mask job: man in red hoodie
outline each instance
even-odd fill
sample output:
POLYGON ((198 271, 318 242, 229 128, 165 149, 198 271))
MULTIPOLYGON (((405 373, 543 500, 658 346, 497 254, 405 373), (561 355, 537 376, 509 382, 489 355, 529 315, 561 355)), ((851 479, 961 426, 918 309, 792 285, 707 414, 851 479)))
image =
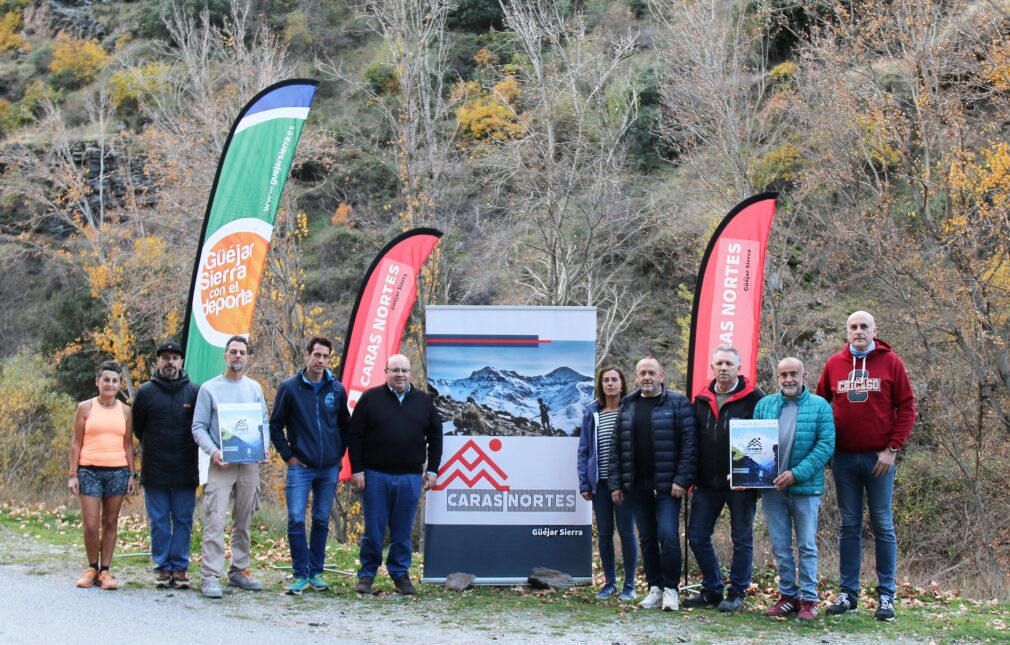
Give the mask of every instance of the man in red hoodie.
POLYGON ((836 449, 831 463, 841 521, 839 548, 841 593, 827 611, 831 616, 856 611, 859 596, 864 490, 875 540, 878 605, 875 617, 886 622, 894 620, 894 605, 897 546, 892 517, 892 502, 895 457, 910 436, 915 418, 914 396, 904 365, 888 344, 877 338, 874 317, 865 311, 856 311, 849 316, 847 323, 848 346, 828 359, 817 388, 817 394, 832 402, 836 431, 836 449))

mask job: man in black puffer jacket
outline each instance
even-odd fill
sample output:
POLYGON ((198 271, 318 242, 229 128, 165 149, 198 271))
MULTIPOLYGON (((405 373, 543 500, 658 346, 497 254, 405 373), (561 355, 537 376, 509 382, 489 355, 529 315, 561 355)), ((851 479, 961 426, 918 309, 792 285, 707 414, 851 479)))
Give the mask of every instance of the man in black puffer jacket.
POLYGON ((199 387, 191 382, 183 369, 183 349, 175 342, 166 342, 157 348, 157 369, 150 380, 138 389, 132 407, 134 436, 140 441, 142 452, 141 482, 145 491, 145 502, 150 524, 152 558, 156 566, 155 584, 160 587, 189 588, 187 573, 198 475, 198 450, 191 431, 195 404, 199 387))
POLYGON ((740 374, 740 353, 730 345, 721 345, 712 352, 713 382, 695 397, 694 408, 698 433, 698 474, 687 531, 688 539, 703 575, 702 591, 698 596, 684 600, 684 607, 717 607, 720 612, 731 613, 742 609, 752 577, 753 542, 753 523, 757 502, 757 490, 730 489, 728 476, 730 472, 729 425, 731 419, 752 419, 755 406, 764 394, 740 374), (722 574, 712 539, 713 532, 724 506, 729 507, 731 536, 733 547, 729 590, 725 598, 722 574))
POLYGON ((640 606, 644 608, 662 607, 666 611, 679 610, 678 583, 682 557, 679 541, 679 519, 681 500, 694 481, 697 461, 695 425, 693 411, 687 397, 665 388, 665 373, 657 359, 648 356, 637 363, 635 377, 638 389, 623 399, 614 430, 608 482, 615 505, 623 504, 626 495, 632 505, 639 535, 645 573, 650 589, 640 606))

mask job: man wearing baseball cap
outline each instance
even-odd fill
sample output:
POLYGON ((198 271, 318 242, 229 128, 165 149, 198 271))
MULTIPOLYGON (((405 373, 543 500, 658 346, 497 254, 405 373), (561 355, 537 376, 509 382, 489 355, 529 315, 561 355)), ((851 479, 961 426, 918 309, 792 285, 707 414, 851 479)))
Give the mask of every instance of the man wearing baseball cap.
POLYGON ((176 342, 165 342, 157 348, 157 368, 150 379, 138 389, 133 405, 134 434, 141 443, 142 453, 141 479, 150 526, 152 558, 155 564, 155 586, 188 588, 190 584, 187 574, 198 474, 197 446, 191 431, 195 403, 200 386, 191 383, 183 368, 183 350, 176 342))

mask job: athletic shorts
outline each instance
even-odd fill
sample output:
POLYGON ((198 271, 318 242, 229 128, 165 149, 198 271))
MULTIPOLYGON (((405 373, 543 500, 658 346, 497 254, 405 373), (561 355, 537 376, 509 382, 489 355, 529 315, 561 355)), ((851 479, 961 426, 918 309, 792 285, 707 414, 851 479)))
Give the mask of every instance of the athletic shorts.
POLYGON ((89 466, 78 466, 79 495, 104 498, 126 495, 128 488, 130 471, 128 467, 113 468, 89 466))

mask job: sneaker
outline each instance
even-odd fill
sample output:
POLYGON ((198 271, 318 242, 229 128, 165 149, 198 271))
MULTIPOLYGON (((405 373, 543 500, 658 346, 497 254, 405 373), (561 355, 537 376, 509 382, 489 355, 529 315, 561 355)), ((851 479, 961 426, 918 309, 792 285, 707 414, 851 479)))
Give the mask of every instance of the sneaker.
POLYGON ((171 586, 173 581, 173 577, 171 573, 166 570, 157 570, 156 573, 154 582, 157 588, 166 588, 171 586))
POLYGON ((374 578, 365 576, 366 577, 359 577, 357 583, 354 588, 355 592, 361 594, 369 594, 373 593, 372 586, 373 586, 374 578))
POLYGON ((858 603, 857 599, 849 596, 846 592, 841 592, 832 605, 829 606, 827 610, 828 615, 841 615, 856 611, 858 603))
POLYGON ((743 609, 746 594, 737 594, 731 593, 720 602, 717 608, 720 613, 733 613, 743 609))
POLYGON ((807 601, 805 600, 800 602, 800 608, 797 616, 797 620, 812 621, 818 617, 819 613, 819 605, 817 601, 807 601))
POLYGON ((416 593, 416 591, 408 575, 404 575, 394 580, 394 586, 401 595, 412 595, 416 593))
POLYGON ((287 587, 286 593, 289 595, 301 595, 303 591, 310 586, 309 580, 305 578, 295 578, 293 582, 287 587))
POLYGON ((625 585, 622 590, 618 596, 619 601, 632 601, 636 599, 637 595, 633 586, 629 585, 625 585))
POLYGON ((723 600, 723 594, 717 593, 706 590, 702 590, 699 594, 685 599, 682 603, 683 608, 710 608, 717 607, 723 600))
POLYGON ((176 570, 172 575, 174 583, 176 588, 182 590, 190 588, 190 581, 185 570, 176 570))
POLYGON ((800 602, 797 596, 786 596, 782 595, 774 605, 765 612, 765 615, 771 617, 783 617, 796 612, 800 611, 800 602))
POLYGON ((219 599, 223 597, 223 592, 219 580, 212 578, 204 579, 201 586, 202 593, 205 597, 213 599, 219 599))
POLYGON ((321 574, 316 574, 308 577, 307 581, 313 588, 317 592, 327 591, 331 588, 329 586, 321 576, 321 574))
POLYGON ((606 583, 603 587, 596 595, 596 598, 602 600, 609 598, 617 593, 617 590, 615 585, 611 583, 606 583))
POLYGON ((661 606, 663 596, 663 592, 661 588, 657 586, 652 586, 644 599, 639 603, 639 607, 648 609, 651 608, 657 608, 661 606))
POLYGON ((679 611, 679 596, 676 588, 667 588, 663 591, 662 602, 662 611, 679 611))
POLYGON ((114 577, 109 570, 104 570, 99 573, 98 578, 98 584, 102 590, 116 590, 119 588, 119 584, 115 581, 114 577))
POLYGON ((84 571, 76 582, 76 586, 79 588, 89 588, 93 586, 98 578, 99 572, 95 567, 90 567, 85 571, 84 571))
POLYGON ((880 621, 891 622, 895 620, 894 601, 893 597, 885 595, 880 595, 878 601, 878 607, 875 613, 875 618, 880 621))
POLYGON ((262 589, 262 584, 253 578, 251 574, 248 570, 230 572, 228 577, 229 585, 237 587, 241 589, 253 591, 258 591, 262 589))

